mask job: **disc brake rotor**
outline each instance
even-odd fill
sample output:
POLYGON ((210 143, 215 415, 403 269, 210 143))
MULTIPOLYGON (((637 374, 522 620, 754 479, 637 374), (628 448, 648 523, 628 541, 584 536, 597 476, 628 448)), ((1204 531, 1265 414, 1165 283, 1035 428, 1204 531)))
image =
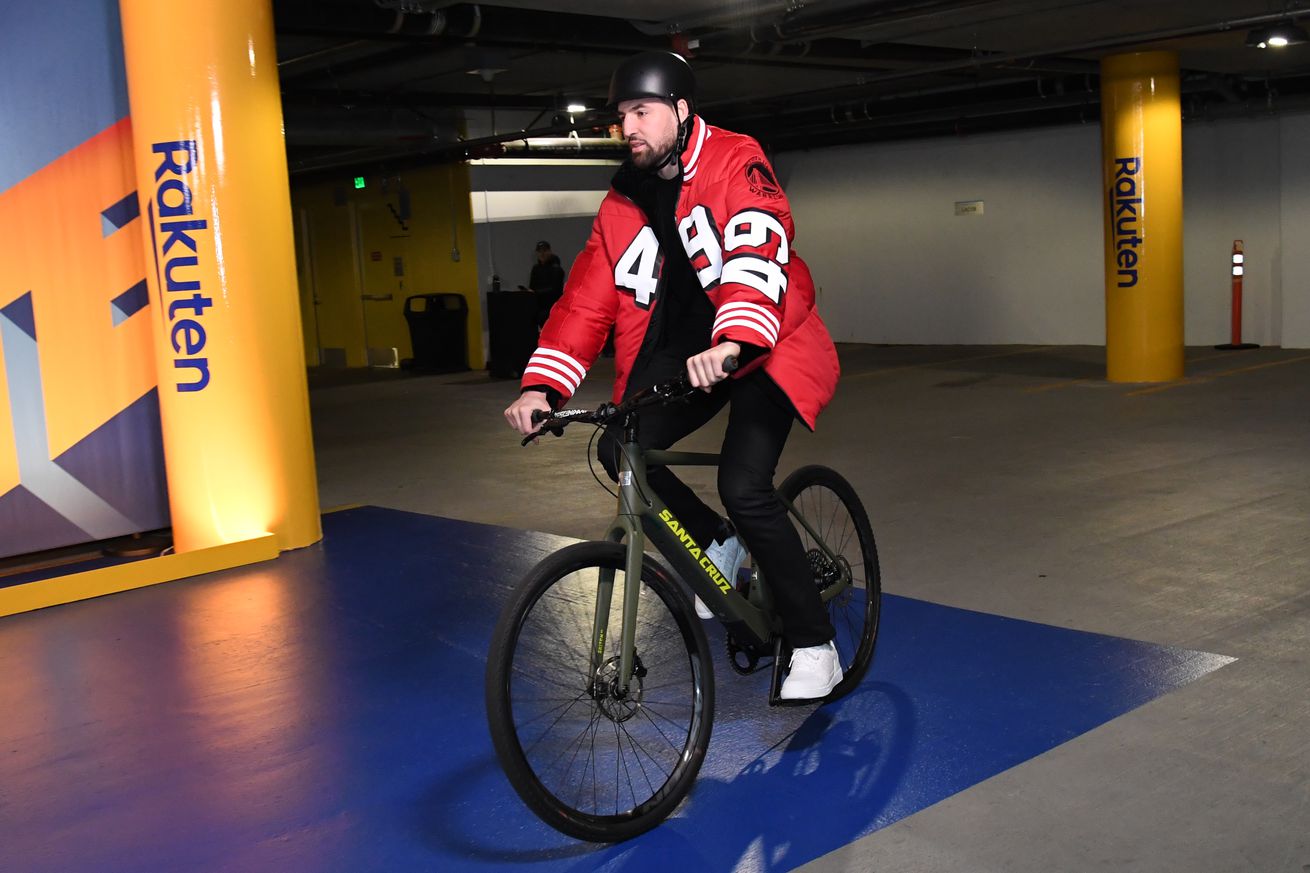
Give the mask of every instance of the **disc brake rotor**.
POLYGON ((634 664, 632 680, 627 689, 621 688, 618 681, 620 658, 616 655, 602 663, 596 672, 592 695, 601 711, 606 717, 615 722, 625 722, 634 717, 640 709, 643 697, 643 680, 646 674, 646 670, 638 657, 634 655, 634 664))

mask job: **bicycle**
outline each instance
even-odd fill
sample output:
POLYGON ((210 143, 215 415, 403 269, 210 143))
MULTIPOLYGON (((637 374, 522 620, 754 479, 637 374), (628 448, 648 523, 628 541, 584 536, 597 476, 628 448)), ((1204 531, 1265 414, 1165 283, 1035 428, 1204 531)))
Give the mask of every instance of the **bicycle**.
MULTIPOLYGON (((729 665, 741 675, 772 667, 770 705, 792 704, 778 697, 786 651, 766 580, 756 569, 742 570, 738 579, 727 579, 645 482, 649 465, 717 466, 718 454, 642 450, 638 444, 640 410, 650 404, 675 402, 695 391, 684 376, 644 390, 621 403, 551 412, 522 444, 582 421, 601 428, 618 421, 623 431, 617 514, 604 540, 574 544, 545 557, 523 578, 504 606, 492 636, 485 689, 488 724, 498 760, 518 795, 541 820, 567 835, 597 843, 632 839, 663 821, 690 791, 707 750, 714 714, 714 679, 707 638, 686 594, 665 567, 644 552, 647 538, 726 629, 729 665)), ((881 594, 877 553, 868 516, 850 483, 828 467, 806 466, 788 476, 777 491, 797 528, 835 629, 844 678, 823 701, 837 700, 859 684, 869 667, 876 642, 881 594)))

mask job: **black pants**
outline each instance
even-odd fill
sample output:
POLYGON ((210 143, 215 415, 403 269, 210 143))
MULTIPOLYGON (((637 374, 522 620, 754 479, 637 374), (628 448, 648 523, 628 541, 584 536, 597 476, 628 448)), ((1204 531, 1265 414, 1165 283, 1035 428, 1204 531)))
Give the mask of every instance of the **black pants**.
MULTIPOLYGON (((641 412, 638 440, 643 449, 666 449, 707 423, 726 405, 731 405, 718 471, 718 492, 728 515, 755 562, 768 579, 783 626, 784 638, 793 647, 815 646, 834 639, 835 633, 820 597, 800 539, 774 489, 773 477, 793 421, 793 412, 777 400, 768 376, 760 369, 743 378, 721 382, 711 393, 697 392, 688 403, 649 407, 641 412)), ((649 468, 647 481, 702 547, 723 536, 723 520, 667 468, 649 468)), ((684 368, 685 357, 666 355, 657 357, 628 383, 627 393, 672 378, 684 368)), ((599 456, 611 479, 616 479, 622 432, 616 424, 600 439, 599 456)))

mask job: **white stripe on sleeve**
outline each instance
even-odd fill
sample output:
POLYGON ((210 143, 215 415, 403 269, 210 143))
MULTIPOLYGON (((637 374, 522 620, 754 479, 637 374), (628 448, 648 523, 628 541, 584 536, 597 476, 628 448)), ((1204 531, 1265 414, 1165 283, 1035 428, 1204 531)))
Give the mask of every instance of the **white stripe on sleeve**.
POLYGON ((730 318, 716 325, 713 336, 717 337, 729 327, 741 327, 751 331, 763 340, 760 344, 771 349, 776 343, 776 337, 758 322, 743 318, 730 318))
POLYGON ((578 384, 574 382, 560 370, 535 364, 529 364, 523 371, 524 376, 531 373, 546 377, 549 381, 564 386, 570 395, 576 392, 578 384))
POLYGON ((759 320, 770 328, 776 337, 780 330, 780 322, 776 313, 767 307, 746 301, 738 301, 725 304, 716 312, 716 323, 720 320, 730 317, 741 317, 745 315, 759 320))
POLYGON ((585 378, 586 369, 579 361, 563 352, 545 347, 538 347, 532 357, 531 363, 550 363, 556 366, 562 366, 575 377, 575 382, 579 383, 585 378))

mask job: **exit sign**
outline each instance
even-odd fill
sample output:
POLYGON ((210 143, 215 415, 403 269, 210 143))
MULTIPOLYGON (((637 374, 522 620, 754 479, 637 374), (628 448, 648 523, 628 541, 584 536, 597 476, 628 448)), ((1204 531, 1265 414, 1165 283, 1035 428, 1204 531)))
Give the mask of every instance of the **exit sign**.
POLYGON ((365 188, 365 177, 360 176, 354 178, 354 189, 361 189, 365 188))

